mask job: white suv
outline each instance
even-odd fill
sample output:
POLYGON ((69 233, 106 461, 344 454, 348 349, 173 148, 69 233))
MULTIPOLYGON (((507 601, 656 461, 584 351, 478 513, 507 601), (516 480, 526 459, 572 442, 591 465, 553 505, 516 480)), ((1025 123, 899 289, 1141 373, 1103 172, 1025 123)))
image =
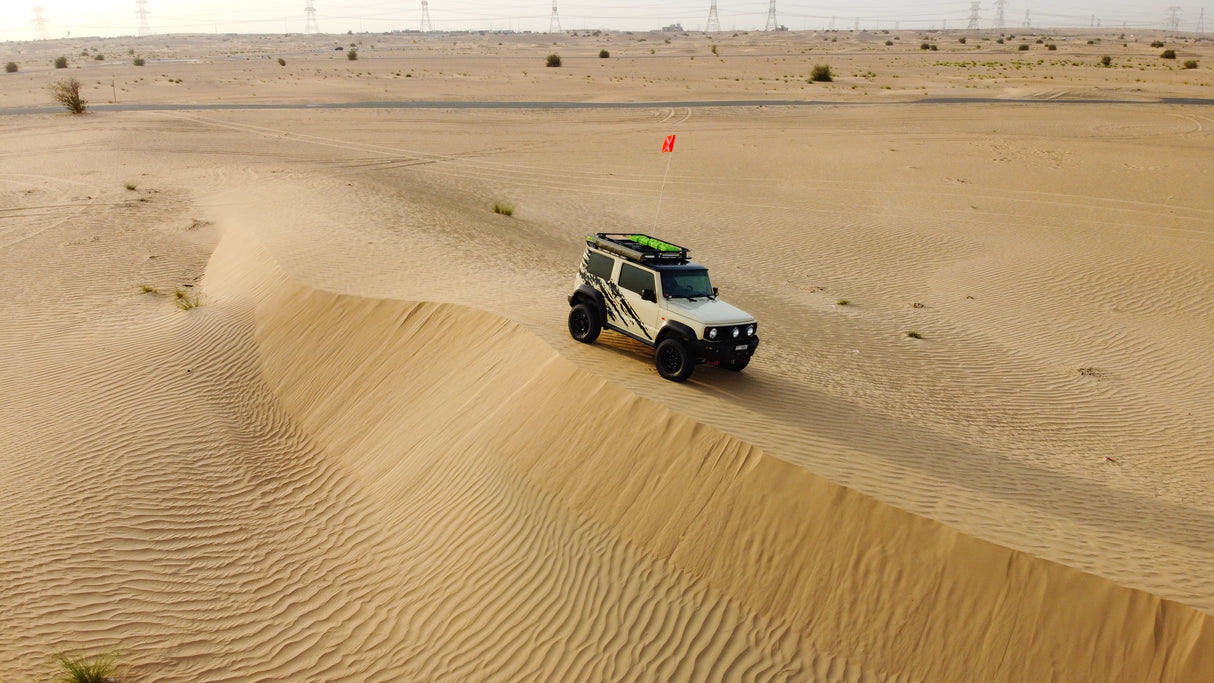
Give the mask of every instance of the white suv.
POLYGON ((583 343, 593 343, 604 327, 655 347, 655 364, 662 377, 678 382, 688 379, 697 363, 711 363, 736 372, 746 367, 759 342, 755 318, 717 298, 717 289, 711 286, 706 267, 689 260, 687 249, 642 234, 600 233, 587 237, 587 245, 569 302, 571 307, 568 324, 572 338, 583 343))

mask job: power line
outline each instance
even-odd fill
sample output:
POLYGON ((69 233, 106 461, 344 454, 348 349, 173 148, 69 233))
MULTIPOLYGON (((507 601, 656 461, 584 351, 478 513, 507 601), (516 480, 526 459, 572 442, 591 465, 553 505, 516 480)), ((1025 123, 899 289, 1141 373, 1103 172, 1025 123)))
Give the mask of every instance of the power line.
POLYGON ((43 15, 45 8, 41 6, 36 6, 32 8, 34 15, 33 22, 35 26, 34 35, 34 40, 44 40, 48 39, 46 25, 48 20, 43 15))
POLYGON ((706 32, 721 32, 717 9, 717 4, 716 0, 711 0, 711 3, 706 28, 706 32))
POLYGON ((147 0, 136 0, 137 10, 137 14, 139 21, 137 32, 137 36, 146 36, 151 34, 151 31, 148 20, 147 0))
POLYGON ((319 30, 316 18, 316 10, 314 6, 314 0, 307 0, 307 5, 305 9, 305 23, 304 34, 315 34, 319 33, 319 30))

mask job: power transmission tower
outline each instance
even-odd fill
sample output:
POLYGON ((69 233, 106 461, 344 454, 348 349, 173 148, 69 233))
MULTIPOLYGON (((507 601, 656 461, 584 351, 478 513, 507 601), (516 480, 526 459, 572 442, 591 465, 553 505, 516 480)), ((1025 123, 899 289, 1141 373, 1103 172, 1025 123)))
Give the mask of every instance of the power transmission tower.
POLYGON ((314 6, 314 0, 307 0, 307 5, 305 9, 306 16, 304 34, 313 34, 320 33, 316 19, 316 10, 314 6))
POLYGON ((151 31, 148 20, 147 0, 136 0, 137 10, 137 15, 139 19, 137 34, 139 37, 150 35, 151 31))
POLYGON ((561 27, 557 9, 557 4, 556 0, 553 0, 552 7, 552 11, 550 23, 549 33, 561 33, 561 27))
POLYGON ((47 20, 43 15, 45 8, 41 6, 37 6, 32 8, 34 15, 33 22, 35 26, 34 31, 34 40, 44 40, 48 39, 46 26, 47 20))
POLYGON ((968 20, 967 30, 976 30, 979 28, 980 10, 980 1, 971 2, 970 13, 968 20))
POLYGON ((1030 10, 1026 9, 1025 11, 1024 28, 1031 28, 1031 21, 1030 10))
POLYGON ((706 32, 720 32, 720 27, 717 9, 717 4, 716 0, 711 0, 711 3, 706 28, 706 32))
POLYGON ((994 4, 996 12, 995 15, 995 28, 1000 30, 1005 28, 1005 19, 1004 10, 1008 0, 995 0, 994 4))
POLYGON ((769 7, 767 19, 765 27, 765 31, 773 31, 777 30, 778 26, 776 15, 776 0, 769 0, 769 7))
POLYGON ((831 16, 831 17, 828 30, 832 32, 836 30, 836 18, 835 16, 831 16))
POLYGON ((433 31, 428 9, 428 0, 421 0, 421 17, 419 30, 423 32, 433 31))
POLYGON ((860 28, 860 21, 858 17, 855 18, 854 27, 853 31, 859 32, 860 28))
POLYGON ((1167 30, 1174 32, 1179 31, 1181 6, 1171 6, 1168 8, 1169 16, 1167 23, 1167 30))
POLYGON ((1202 8, 1199 13, 1199 16, 1197 24, 1197 34, 1204 34, 1204 8, 1202 8))

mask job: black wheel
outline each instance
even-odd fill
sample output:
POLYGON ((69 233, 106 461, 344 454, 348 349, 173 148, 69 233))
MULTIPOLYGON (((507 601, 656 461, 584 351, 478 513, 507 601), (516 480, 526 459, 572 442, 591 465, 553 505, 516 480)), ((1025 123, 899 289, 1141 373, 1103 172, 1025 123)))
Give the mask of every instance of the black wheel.
POLYGON ((581 303, 571 309, 568 320, 568 325, 571 336, 577 341, 588 344, 595 342, 601 331, 601 325, 596 312, 589 304, 581 303))
POLYGON ((733 371, 741 371, 749 364, 750 356, 741 357, 726 361, 721 363, 720 367, 733 371))
POLYGON ((674 337, 665 339, 656 346, 655 357, 655 364, 659 373, 663 378, 680 383, 690 377, 694 368, 694 361, 684 342, 674 337))

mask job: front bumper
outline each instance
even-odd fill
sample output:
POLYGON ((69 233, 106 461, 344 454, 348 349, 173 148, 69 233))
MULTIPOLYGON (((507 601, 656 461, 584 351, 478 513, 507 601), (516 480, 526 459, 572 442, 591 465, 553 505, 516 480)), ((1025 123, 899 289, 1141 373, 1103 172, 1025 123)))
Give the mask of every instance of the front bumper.
POLYGON ((722 341, 716 341, 698 340, 696 349, 701 359, 710 362, 723 362, 743 358, 747 358, 753 355, 759 343, 759 339, 757 335, 745 339, 722 341))

